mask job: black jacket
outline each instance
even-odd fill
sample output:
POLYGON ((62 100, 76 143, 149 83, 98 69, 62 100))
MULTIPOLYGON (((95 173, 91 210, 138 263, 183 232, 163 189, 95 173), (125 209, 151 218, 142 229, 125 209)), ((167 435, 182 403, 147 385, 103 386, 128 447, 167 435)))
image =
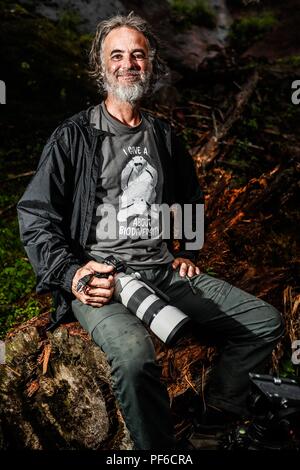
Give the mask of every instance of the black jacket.
MULTIPOLYGON (((37 278, 37 293, 53 292, 54 308, 50 330, 64 319, 71 319, 71 302, 74 297, 71 291, 72 280, 75 273, 87 260, 84 251, 90 228, 94 206, 97 179, 101 165, 101 144, 107 133, 92 126, 89 118, 95 108, 90 107, 63 122, 53 133, 45 146, 39 162, 37 170, 17 206, 21 238, 37 278)), ((202 203, 202 197, 192 159, 171 130, 170 125, 149 115, 149 119, 153 122, 154 134, 159 144, 161 161, 164 175, 163 202, 171 205, 175 203, 202 203)), ((182 250, 175 255, 193 259, 196 253, 182 250)), ((169 249, 173 248, 169 242, 169 249)))

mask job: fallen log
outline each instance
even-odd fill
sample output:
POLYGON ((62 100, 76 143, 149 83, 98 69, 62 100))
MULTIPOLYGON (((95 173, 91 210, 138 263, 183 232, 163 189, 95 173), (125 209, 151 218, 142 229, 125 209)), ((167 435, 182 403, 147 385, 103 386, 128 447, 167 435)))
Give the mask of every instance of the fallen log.
MULTIPOLYGON (((0 449, 37 449, 41 450, 70 449, 129 450, 134 447, 112 391, 110 369, 105 355, 77 322, 62 325, 52 333, 46 332, 48 321, 48 314, 44 314, 21 325, 8 335, 5 342, 6 349, 5 364, 0 365, 0 449)), ((212 349, 204 348, 190 338, 185 338, 173 349, 168 348, 153 337, 159 361, 162 367, 162 380, 166 383, 173 407, 177 397, 182 396, 187 392, 197 394, 201 391, 212 349)), ((177 416, 177 410, 173 412, 176 433, 180 434, 182 430, 188 426, 184 408, 183 414, 177 416)))
POLYGON ((128 432, 121 416, 118 411, 111 391, 109 366, 102 351, 88 339, 79 326, 73 325, 71 329, 60 327, 54 332, 46 335, 39 319, 34 319, 5 340, 7 361, 1 366, 0 377, 2 448, 51 450, 52 449, 131 449, 132 445, 128 432))

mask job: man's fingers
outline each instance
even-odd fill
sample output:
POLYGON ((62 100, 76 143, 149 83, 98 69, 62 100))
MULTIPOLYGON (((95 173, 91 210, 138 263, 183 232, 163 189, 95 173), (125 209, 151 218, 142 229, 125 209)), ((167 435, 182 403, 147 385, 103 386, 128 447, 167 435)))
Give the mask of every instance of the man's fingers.
POLYGON ((180 271, 179 272, 180 276, 185 276, 187 271, 187 264, 184 262, 183 262, 180 267, 180 271))
POLYGON ((109 302, 109 299, 102 297, 93 297, 89 296, 85 298, 85 303, 89 304, 101 305, 105 304, 109 302))
POLYGON ((84 266, 85 268, 90 270, 93 272, 107 273, 111 272, 114 268, 112 265, 108 265, 103 263, 101 263, 94 261, 90 261, 84 266))
POLYGON ((172 266, 175 270, 177 268, 180 263, 180 260, 179 259, 175 259, 172 263, 172 266))
POLYGON ((102 296, 94 296, 84 295, 79 298, 79 299, 82 303, 95 306, 100 307, 110 302, 111 298, 107 298, 102 296))
POLYGON ((191 262, 189 261, 185 261, 181 258, 178 258, 172 262, 172 266, 175 270, 179 265, 179 275, 184 278, 187 274, 188 277, 192 277, 195 275, 199 275, 200 273, 200 269, 191 262))
POLYGON ((102 272, 108 268, 110 272, 112 267, 113 266, 108 266, 100 263, 94 262, 89 262, 83 267, 78 270, 75 275, 72 282, 72 291, 75 295, 78 291, 78 282, 87 276, 87 278, 82 281, 86 284, 83 290, 84 292, 88 286, 91 285, 94 287, 98 287, 106 289, 112 288, 114 284, 114 279, 113 275, 108 273, 103 273, 108 275, 108 277, 98 278, 92 275, 96 273, 95 269, 96 267, 99 271, 96 272, 102 272))
POLYGON ((113 294, 114 289, 109 289, 95 288, 87 287, 85 290, 85 294, 90 297, 99 297, 110 298, 113 294))
POLYGON ((191 265, 189 265, 188 269, 187 274, 189 277, 193 277, 195 269, 195 267, 191 265))
POLYGON ((111 275, 108 279, 106 278, 99 278, 95 277, 91 278, 91 279, 88 284, 88 287, 107 289, 110 289, 113 285, 114 281, 112 276, 111 275))

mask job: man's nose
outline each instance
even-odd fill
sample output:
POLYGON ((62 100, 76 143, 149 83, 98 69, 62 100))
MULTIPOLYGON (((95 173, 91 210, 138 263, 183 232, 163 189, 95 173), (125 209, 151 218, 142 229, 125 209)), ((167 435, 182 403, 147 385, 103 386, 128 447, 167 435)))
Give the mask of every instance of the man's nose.
POLYGON ((137 62, 134 57, 129 54, 125 54, 123 57, 122 66, 124 68, 130 69, 133 68, 137 68, 139 67, 137 62))

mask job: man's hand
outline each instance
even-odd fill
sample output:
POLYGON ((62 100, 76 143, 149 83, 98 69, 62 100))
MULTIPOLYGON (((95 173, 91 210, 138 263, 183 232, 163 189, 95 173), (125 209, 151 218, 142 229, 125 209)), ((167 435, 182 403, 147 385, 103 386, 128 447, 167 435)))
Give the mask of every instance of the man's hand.
POLYGON ((113 294, 114 288, 114 279, 112 274, 107 278, 100 278, 92 277, 88 284, 83 289, 81 292, 77 292, 77 283, 82 277, 89 274, 93 274, 97 272, 104 273, 108 273, 115 269, 111 266, 93 261, 91 261, 76 271, 72 284, 72 291, 76 298, 83 303, 96 307, 101 307, 109 302, 113 294))
POLYGON ((191 260, 178 257, 180 258, 175 258, 175 259, 172 264, 173 269, 177 269, 179 266, 179 275, 184 278, 187 274, 189 278, 190 277, 194 276, 196 274, 200 274, 200 269, 196 266, 194 264, 191 260))

